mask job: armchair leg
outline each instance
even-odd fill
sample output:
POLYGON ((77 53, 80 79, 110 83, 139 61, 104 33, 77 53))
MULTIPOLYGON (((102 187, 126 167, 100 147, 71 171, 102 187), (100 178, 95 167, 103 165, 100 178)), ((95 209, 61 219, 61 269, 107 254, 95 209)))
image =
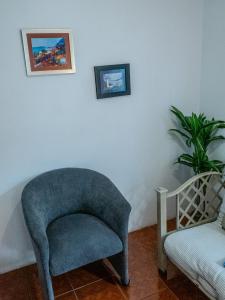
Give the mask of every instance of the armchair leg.
POLYGON ((130 279, 128 279, 128 282, 124 282, 121 278, 121 284, 124 286, 129 286, 130 284, 130 279))
POLYGON ((118 273, 120 277, 121 284, 125 286, 128 286, 130 282, 128 271, 128 256, 126 252, 127 251, 123 251, 109 258, 110 261, 113 266, 118 273))
POLYGON ((39 278, 41 282, 42 292, 43 290, 43 295, 45 300, 54 300, 54 293, 52 285, 52 282, 50 274, 46 274, 46 273, 43 269, 42 264, 41 266, 38 262, 38 268, 39 278))
POLYGON ((166 275, 167 273, 167 256, 161 251, 159 251, 158 256, 158 269, 160 274, 162 275, 166 275))
POLYGON ((158 269, 158 270, 160 277, 168 279, 167 278, 167 271, 163 271, 160 269, 158 269))
POLYGON ((38 271, 39 275, 39 278, 41 282, 42 292, 43 290, 43 295, 45 300, 54 300, 54 292, 53 290, 51 276, 49 272, 48 263, 44 264, 42 260, 41 259, 40 254, 35 244, 33 243, 35 254, 37 262, 38 271))

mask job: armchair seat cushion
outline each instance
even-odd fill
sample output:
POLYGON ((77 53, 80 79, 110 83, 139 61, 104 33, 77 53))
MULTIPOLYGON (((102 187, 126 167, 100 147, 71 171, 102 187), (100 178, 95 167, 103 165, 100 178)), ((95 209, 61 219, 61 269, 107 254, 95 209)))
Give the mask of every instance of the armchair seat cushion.
POLYGON ((49 242, 50 257, 49 260, 50 273, 54 276, 59 275, 66 272, 84 265, 113 255, 122 251, 123 247, 121 240, 115 232, 97 217, 88 214, 76 213, 61 217, 50 223, 47 229, 47 234, 49 242))

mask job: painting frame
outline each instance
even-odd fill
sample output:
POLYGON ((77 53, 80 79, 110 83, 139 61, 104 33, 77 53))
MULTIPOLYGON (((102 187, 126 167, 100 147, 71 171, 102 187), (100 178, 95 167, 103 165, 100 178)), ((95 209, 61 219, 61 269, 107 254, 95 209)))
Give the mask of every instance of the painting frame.
POLYGON ((124 64, 107 65, 99 66, 95 66, 94 69, 95 77, 96 91, 96 95, 97 99, 109 98, 114 97, 122 96, 131 95, 130 74, 130 66, 129 62, 124 64), (104 80, 104 76, 109 79, 104 80), (105 82, 107 82, 107 86, 105 88, 105 82))
POLYGON ((71 29, 21 29, 23 45, 27 76, 47 75, 62 74, 70 74, 76 72, 75 59, 73 37, 71 29), (37 59, 36 54, 33 49, 38 47, 34 47, 34 43, 43 40, 49 47, 50 44, 59 40, 60 44, 60 38, 63 43, 63 45, 61 41, 61 48, 57 48, 57 52, 61 51, 58 56, 55 49, 53 49, 53 46, 47 48, 52 50, 50 54, 43 53, 49 56, 47 58, 43 57, 39 58, 38 62, 42 59, 41 63, 36 63, 37 59), (54 61, 50 63, 48 58, 51 54, 51 59, 54 59, 54 61), (57 60, 54 58, 57 54, 57 60))

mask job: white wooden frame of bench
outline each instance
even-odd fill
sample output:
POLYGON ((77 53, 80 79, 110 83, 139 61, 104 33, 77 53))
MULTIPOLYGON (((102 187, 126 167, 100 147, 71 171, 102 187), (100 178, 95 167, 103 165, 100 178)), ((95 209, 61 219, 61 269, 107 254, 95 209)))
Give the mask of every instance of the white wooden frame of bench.
MULTIPOLYGON (((222 194, 225 190, 225 182, 223 179, 222 174, 218 172, 210 171, 195 176, 191 178, 174 191, 169 193, 167 189, 160 187, 156 189, 157 195, 157 230, 158 252, 158 269, 163 273, 167 273, 167 257, 164 248, 164 240, 169 234, 207 223, 215 221, 218 215, 220 206, 222 202, 223 198, 222 194), (168 232, 167 227, 167 202, 173 198, 176 198, 176 229, 172 231, 168 232)), ((192 279, 187 273, 178 266, 177 267, 187 276, 211 299, 212 299, 205 290, 200 287, 197 282, 192 279)))

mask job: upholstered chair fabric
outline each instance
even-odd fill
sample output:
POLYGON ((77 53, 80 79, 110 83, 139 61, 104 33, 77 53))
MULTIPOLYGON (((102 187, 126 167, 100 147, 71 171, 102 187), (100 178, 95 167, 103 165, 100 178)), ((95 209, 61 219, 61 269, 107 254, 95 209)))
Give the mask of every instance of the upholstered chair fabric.
POLYGON ((130 205, 111 181, 103 175, 92 170, 75 168, 65 168, 52 171, 42 174, 35 178, 26 185, 22 194, 22 203, 25 220, 32 240, 45 296, 46 300, 53 300, 54 296, 51 279, 51 276, 55 276, 103 258, 109 258, 114 267, 121 277, 121 282, 125 285, 129 283, 128 268, 128 248, 127 244, 128 228, 128 222, 131 209, 130 205))

